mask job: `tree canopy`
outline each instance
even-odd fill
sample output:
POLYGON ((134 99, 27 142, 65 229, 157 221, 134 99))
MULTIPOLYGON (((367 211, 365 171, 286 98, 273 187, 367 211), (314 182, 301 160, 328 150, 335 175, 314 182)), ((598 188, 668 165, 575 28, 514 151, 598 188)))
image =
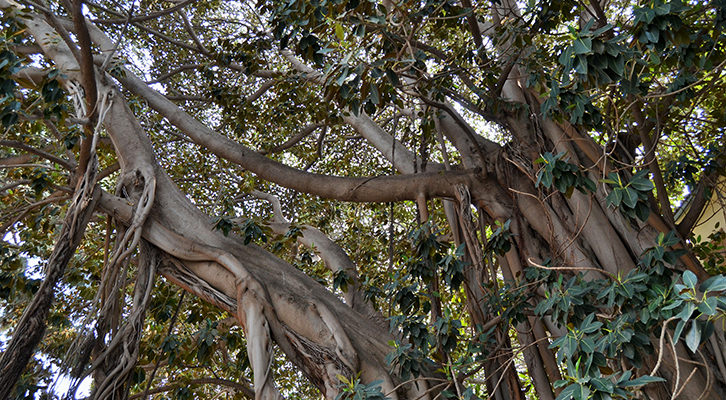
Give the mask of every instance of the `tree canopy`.
POLYGON ((0 349, 0 398, 187 399, 198 398, 325 399, 721 399, 726 398, 726 234, 717 222, 726 217, 726 0, 418 0, 295 0, 221 1, 0 0, 0 200, 0 349))

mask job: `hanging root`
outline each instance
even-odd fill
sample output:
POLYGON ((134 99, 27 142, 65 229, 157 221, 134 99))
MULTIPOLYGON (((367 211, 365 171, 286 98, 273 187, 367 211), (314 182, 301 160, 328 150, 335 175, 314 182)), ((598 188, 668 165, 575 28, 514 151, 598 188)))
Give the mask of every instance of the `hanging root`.
POLYGON ((467 250, 473 263, 472 267, 480 271, 486 271, 485 267, 483 263, 484 256, 481 250, 481 246, 476 235, 476 229, 473 224, 472 220, 471 205, 471 197, 468 188, 464 185, 456 185, 456 197, 459 204, 458 216, 467 250))
POLYGON ((97 357, 90 370, 95 370, 103 364, 114 366, 110 371, 106 372, 103 380, 97 383, 91 399, 107 399, 116 397, 125 398, 127 389, 127 383, 138 357, 139 343, 144 322, 145 312, 148 306, 154 286, 156 270, 160 260, 158 250, 147 243, 143 241, 140 246, 140 256, 136 282, 134 289, 133 304, 126 322, 120 330, 118 330, 104 352, 97 357))
POLYGON ((239 281, 237 285, 238 289, 238 319, 243 325, 246 335, 249 360, 254 374, 255 400, 270 400, 283 399, 272 383, 271 374, 270 375, 273 359, 273 350, 268 322, 264 315, 264 311, 255 291, 250 289, 250 281, 239 281))
MULTIPOLYGON (((135 208, 134 216, 130 225, 125 229, 121 229, 114 245, 113 255, 105 266, 100 286, 93 303, 101 306, 90 311, 81 327, 91 327, 90 318, 94 315, 98 315, 94 329, 80 334, 69 350, 69 357, 78 357, 75 361, 75 384, 70 389, 74 391, 83 378, 92 372, 97 371, 96 378, 98 388, 94 393, 105 395, 108 389, 101 390, 100 385, 112 377, 117 381, 112 385, 116 390, 119 383, 123 382, 135 362, 137 354, 131 350, 138 346, 138 336, 143 328, 143 318, 146 300, 138 308, 135 300, 129 319, 122 329, 119 329, 120 319, 122 314, 120 297, 127 282, 128 270, 130 266, 129 257, 139 246, 141 239, 142 227, 150 212, 155 196, 156 180, 152 173, 143 174, 137 170, 134 180, 125 179, 135 188, 143 186, 135 208), (81 372, 92 352, 96 353, 93 365, 85 371, 81 372), (97 369, 104 364, 116 366, 107 374, 97 369), (120 359, 130 361, 130 365, 123 365, 112 358, 119 356, 119 351, 123 352, 120 359), (113 333, 111 341, 104 347, 101 341, 109 332, 113 333), (136 324, 134 318, 142 318, 136 324), (138 335, 134 332, 138 328, 138 335)), ((137 272, 137 288, 146 271, 142 271, 141 263, 137 272)), ((149 284, 153 287, 153 274, 149 284)), ((94 394, 94 398, 104 398, 94 394)))
MULTIPOLYGON (((143 326, 143 315, 153 283, 156 265, 151 268, 150 277, 148 267, 140 264, 137 276, 136 290, 144 295, 135 300, 126 324, 119 330, 119 324, 122 313, 120 298, 123 289, 127 284, 129 258, 141 243, 142 226, 148 217, 155 199, 156 181, 152 168, 138 169, 132 174, 126 174, 120 181, 118 191, 136 199, 136 206, 132 220, 127 228, 120 228, 110 260, 105 263, 101 284, 89 312, 81 325, 82 329, 66 355, 67 365, 72 369, 73 383, 70 388, 70 392, 74 392, 84 377, 95 371, 97 388, 94 393, 95 398, 106 398, 107 394, 124 387, 123 383, 135 362, 139 336, 143 326), (111 340, 105 347, 102 342, 109 332, 114 333, 111 340), (95 359, 91 368, 84 370, 92 353, 95 359), (110 371, 100 371, 99 365, 114 365, 110 371), (91 322, 97 316, 95 324, 91 322)), ((100 99, 99 118, 95 131, 91 149, 95 149, 98 133, 111 106, 112 90, 108 90, 100 99)), ((157 256, 153 256, 154 264, 158 263, 157 256)))
POLYGON ((349 338, 342 325, 328 307, 321 303, 313 303, 313 305, 323 322, 327 327, 333 338, 336 343, 336 354, 345 365, 350 369, 351 373, 355 373, 359 368, 359 362, 357 354, 349 338))

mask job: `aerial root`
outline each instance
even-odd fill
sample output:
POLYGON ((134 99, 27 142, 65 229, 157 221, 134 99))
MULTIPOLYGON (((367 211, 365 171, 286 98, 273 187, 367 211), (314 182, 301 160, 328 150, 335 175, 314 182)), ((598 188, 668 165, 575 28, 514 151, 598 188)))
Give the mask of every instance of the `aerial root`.
MULTIPOLYGON (((142 226, 148 217, 155 198, 156 180, 153 173, 137 171, 132 182, 127 178, 123 180, 135 186, 144 184, 136 205, 133 220, 127 228, 119 227, 111 258, 104 266, 101 284, 92 304, 92 308, 80 326, 82 330, 66 354, 74 380, 68 392, 74 392, 83 379, 98 368, 109 354, 113 354, 118 346, 126 341, 121 339, 126 335, 127 327, 134 326, 132 319, 120 332, 119 327, 122 314, 120 298, 122 290, 127 284, 128 269, 130 268, 129 258, 139 245, 141 241, 142 226), (92 352, 97 353, 93 365, 87 370, 83 370, 92 352), (109 344, 104 348, 102 341, 109 331, 114 335, 109 344)), ((137 276, 137 286, 139 279, 145 279, 140 264, 137 276)), ((133 357, 135 362, 136 356, 124 348, 125 357, 133 357)), ((138 311, 142 317, 145 308, 138 311)), ((150 284, 153 289, 153 276, 150 284)), ((131 313, 129 319, 135 316, 131 313)), ((97 375, 103 378, 103 373, 97 375)), ((126 191, 122 186, 121 191, 126 191)))
POLYGON ((237 289, 238 313, 237 317, 245 330, 247 345, 247 350, 254 376, 255 400, 272 400, 283 399, 272 381, 271 370, 273 359, 273 350, 269 325, 264 313, 263 307, 254 290, 249 290, 249 281, 238 281, 237 289))
MULTIPOLYGON (((127 278, 130 265, 129 258, 140 246, 143 226, 149 215, 156 196, 156 179, 153 168, 138 168, 132 173, 126 173, 120 181, 118 191, 127 194, 141 193, 136 198, 136 204, 132 221, 127 228, 119 227, 112 255, 105 264, 99 289, 92 303, 92 307, 81 325, 82 329, 66 355, 74 380, 68 393, 74 392, 84 377, 95 371, 97 380, 93 398, 105 398, 111 390, 119 390, 136 361, 140 331, 143 327, 143 317, 153 285, 158 256, 154 255, 144 262, 140 262, 137 273, 134 302, 123 328, 119 329, 122 314, 120 297, 124 287, 128 284, 127 278), (105 347, 102 340, 110 331, 113 335, 111 340, 105 347), (97 371, 102 364, 113 365, 110 371, 97 371), (83 371, 92 353, 95 359, 91 367, 83 371), (111 355, 120 359, 107 362, 111 355), (143 264, 153 262, 152 268, 143 264)), ((98 123, 95 127, 91 148, 94 155, 98 136, 107 113, 111 106, 113 92, 109 90, 100 99, 98 123)), ((93 186, 95 179, 95 175, 85 176, 79 184, 84 191, 93 186)), ((157 253, 146 244, 142 253, 157 253)), ((93 155, 91 162, 96 167, 97 161, 93 155)))
POLYGON ((315 302, 313 304, 319 316, 330 332, 336 344, 336 354, 345 365, 350 369, 351 373, 356 373, 359 369, 359 361, 357 353, 342 325, 328 307, 321 303, 315 302))
POLYGON ((145 312, 148 306, 154 286, 156 270, 160 262, 160 257, 157 249, 143 241, 140 246, 140 258, 133 298, 133 304, 126 322, 116 333, 104 352, 97 357, 90 370, 96 369, 103 363, 115 365, 113 369, 105 373, 104 379, 100 382, 96 382, 97 386, 92 396, 93 399, 103 399, 112 398, 114 393, 125 393, 127 389, 126 384, 138 357, 139 343, 144 324, 145 312))

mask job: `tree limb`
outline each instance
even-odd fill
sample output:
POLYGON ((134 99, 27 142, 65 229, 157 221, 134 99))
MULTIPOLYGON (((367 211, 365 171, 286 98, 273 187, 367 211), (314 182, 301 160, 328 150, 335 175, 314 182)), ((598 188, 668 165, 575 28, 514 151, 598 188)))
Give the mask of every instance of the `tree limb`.
POLYGON ((75 166, 75 162, 65 160, 61 158, 51 154, 45 151, 38 149, 26 144, 19 141, 11 140, 0 140, 0 146, 4 146, 16 148, 24 150, 53 162, 62 166, 68 170, 72 170, 75 166))

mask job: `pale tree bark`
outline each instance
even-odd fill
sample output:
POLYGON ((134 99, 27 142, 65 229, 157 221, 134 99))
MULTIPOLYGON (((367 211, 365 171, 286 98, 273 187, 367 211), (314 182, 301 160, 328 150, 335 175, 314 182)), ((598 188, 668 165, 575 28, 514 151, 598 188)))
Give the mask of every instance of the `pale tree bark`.
MULTIPOLYGON (((416 201, 426 211, 428 198, 445 198, 446 215, 457 244, 466 243, 470 265, 465 272, 465 288, 472 324, 489 327, 501 322, 481 305, 491 293, 484 283, 491 283, 496 290, 498 273, 508 281, 520 280, 528 265, 551 256, 563 264, 565 270, 585 271, 587 280, 624 273, 634 268, 642 251, 652 246, 655 234, 669 227, 659 215, 636 227, 606 206, 607 189, 601 184, 593 197, 575 192, 570 198, 555 192, 546 196, 535 185, 533 160, 546 151, 563 151, 595 179, 613 169, 600 153, 600 146, 567 122, 558 123, 540 115, 540 96, 525 85, 526 75, 517 64, 518 53, 510 39, 498 42, 504 65, 496 90, 504 102, 516 104, 521 111, 504 111, 491 120, 508 130, 516 138, 513 145, 501 146, 484 138, 448 103, 437 103, 421 96, 421 107, 434 112, 438 130, 461 155, 462 166, 440 165, 423 160, 381 127, 372 116, 347 114, 342 119, 404 175, 351 178, 311 174, 274 161, 207 127, 128 70, 115 77, 126 90, 141 98, 192 142, 280 186, 326 198, 362 202, 416 201), (482 225, 510 219, 514 247, 496 260, 484 258, 470 207, 476 206, 482 225), (425 162, 428 172, 420 172, 425 162)), ((308 276, 254 245, 243 245, 238 238, 225 236, 212 229, 209 219, 187 199, 155 159, 152 144, 107 73, 88 66, 87 44, 81 47, 84 55, 76 59, 73 50, 40 16, 31 14, 27 26, 44 52, 73 81, 84 82, 84 87, 96 87, 99 93, 112 94, 105 125, 120 161, 122 187, 136 196, 124 199, 102 192, 99 202, 101 209, 129 228, 131 249, 143 239, 160 250, 160 272, 186 290, 234 314, 245 331, 254 378, 255 398, 281 399, 270 369, 273 342, 329 400, 338 395, 338 375, 353 376, 359 372, 364 382, 382 381, 382 389, 391 398, 430 399, 436 396, 427 381, 437 374, 428 370, 417 384, 402 381, 384 362, 393 335, 379 327, 370 306, 363 300, 355 266, 341 248, 316 228, 304 226, 298 243, 316 250, 333 272, 345 271, 351 278, 345 304, 308 276)), ((525 398, 514 363, 514 351, 522 353, 539 398, 553 399, 557 393, 550 384, 562 376, 549 344, 549 335, 562 335, 562 330, 547 319, 529 318, 516 326, 516 335, 505 326, 497 331, 496 355, 485 365, 486 384, 494 399, 525 398)), ((685 398, 720 398, 724 393, 723 381, 714 386, 708 371, 694 367, 699 361, 681 346, 674 346, 670 355, 661 347, 664 363, 656 372, 671 380, 690 378, 678 388, 658 387, 662 394, 679 394, 685 398), (708 394, 700 391, 707 386, 714 388, 708 394)), ((486 24, 468 17, 468 28, 479 47, 486 36, 496 34, 494 27, 520 19, 516 1, 504 0, 493 6, 486 24)), ((101 50, 95 66, 104 66, 114 43, 96 26, 56 21, 79 34, 79 40, 92 40, 101 50)), ((281 57, 309 82, 324 85, 323 75, 284 50, 281 57)), ((255 194, 273 202, 275 218, 269 225, 276 233, 285 233, 291 226, 272 197, 259 193, 255 194)), ((208 55, 187 20, 184 24, 198 45, 185 47, 208 55)), ((604 24, 600 3, 591 3, 590 10, 604 24)), ((268 80, 250 98, 260 97, 272 85, 268 80)), ((697 262, 686 265, 701 277, 705 276, 697 262)), ((416 119, 416 111, 403 111, 409 118, 416 119)), ((713 350, 722 357, 717 338, 713 350)), ((117 374, 126 377, 128 363, 117 374)), ((3 8, 14 6, 6 0, 0 3, 3 8)), ((133 354, 133 340, 127 344, 133 354)))
MULTIPOLYGON (((104 124, 117 150, 124 185, 141 185, 141 189, 130 187, 126 192, 145 193, 151 186, 153 203, 148 218, 139 222, 139 213, 125 201, 106 194, 101 195, 101 208, 129 226, 143 222, 142 236, 161 251, 179 261, 185 270, 204 284, 194 287, 212 289, 204 297, 222 298, 225 306, 236 314, 247 335, 248 352, 255 375, 256 398, 280 398, 269 367, 273 339, 288 358, 295 364, 331 399, 337 394, 338 375, 351 376, 359 371, 366 382, 383 380, 382 388, 393 398, 410 391, 413 397, 427 398, 425 383, 399 385, 400 381, 394 374, 390 374, 383 360, 389 350, 387 343, 393 337, 368 322, 367 318, 347 306, 309 277, 254 245, 245 246, 236 238, 228 238, 213 230, 207 217, 193 206, 159 167, 154 159, 150 142, 119 93, 109 86, 107 78, 102 75, 95 80, 100 93, 114 93, 104 124)), ((71 79, 77 77, 78 66, 62 40, 53 40, 54 32, 36 15, 28 20, 30 30, 44 50, 71 79)), ((365 184, 365 180, 352 180, 354 184, 365 184)), ((347 187, 351 187, 351 180, 343 179, 347 187)), ((409 197, 413 195, 401 192, 400 196, 409 197)), ((243 159, 251 153, 241 152, 243 159)))

